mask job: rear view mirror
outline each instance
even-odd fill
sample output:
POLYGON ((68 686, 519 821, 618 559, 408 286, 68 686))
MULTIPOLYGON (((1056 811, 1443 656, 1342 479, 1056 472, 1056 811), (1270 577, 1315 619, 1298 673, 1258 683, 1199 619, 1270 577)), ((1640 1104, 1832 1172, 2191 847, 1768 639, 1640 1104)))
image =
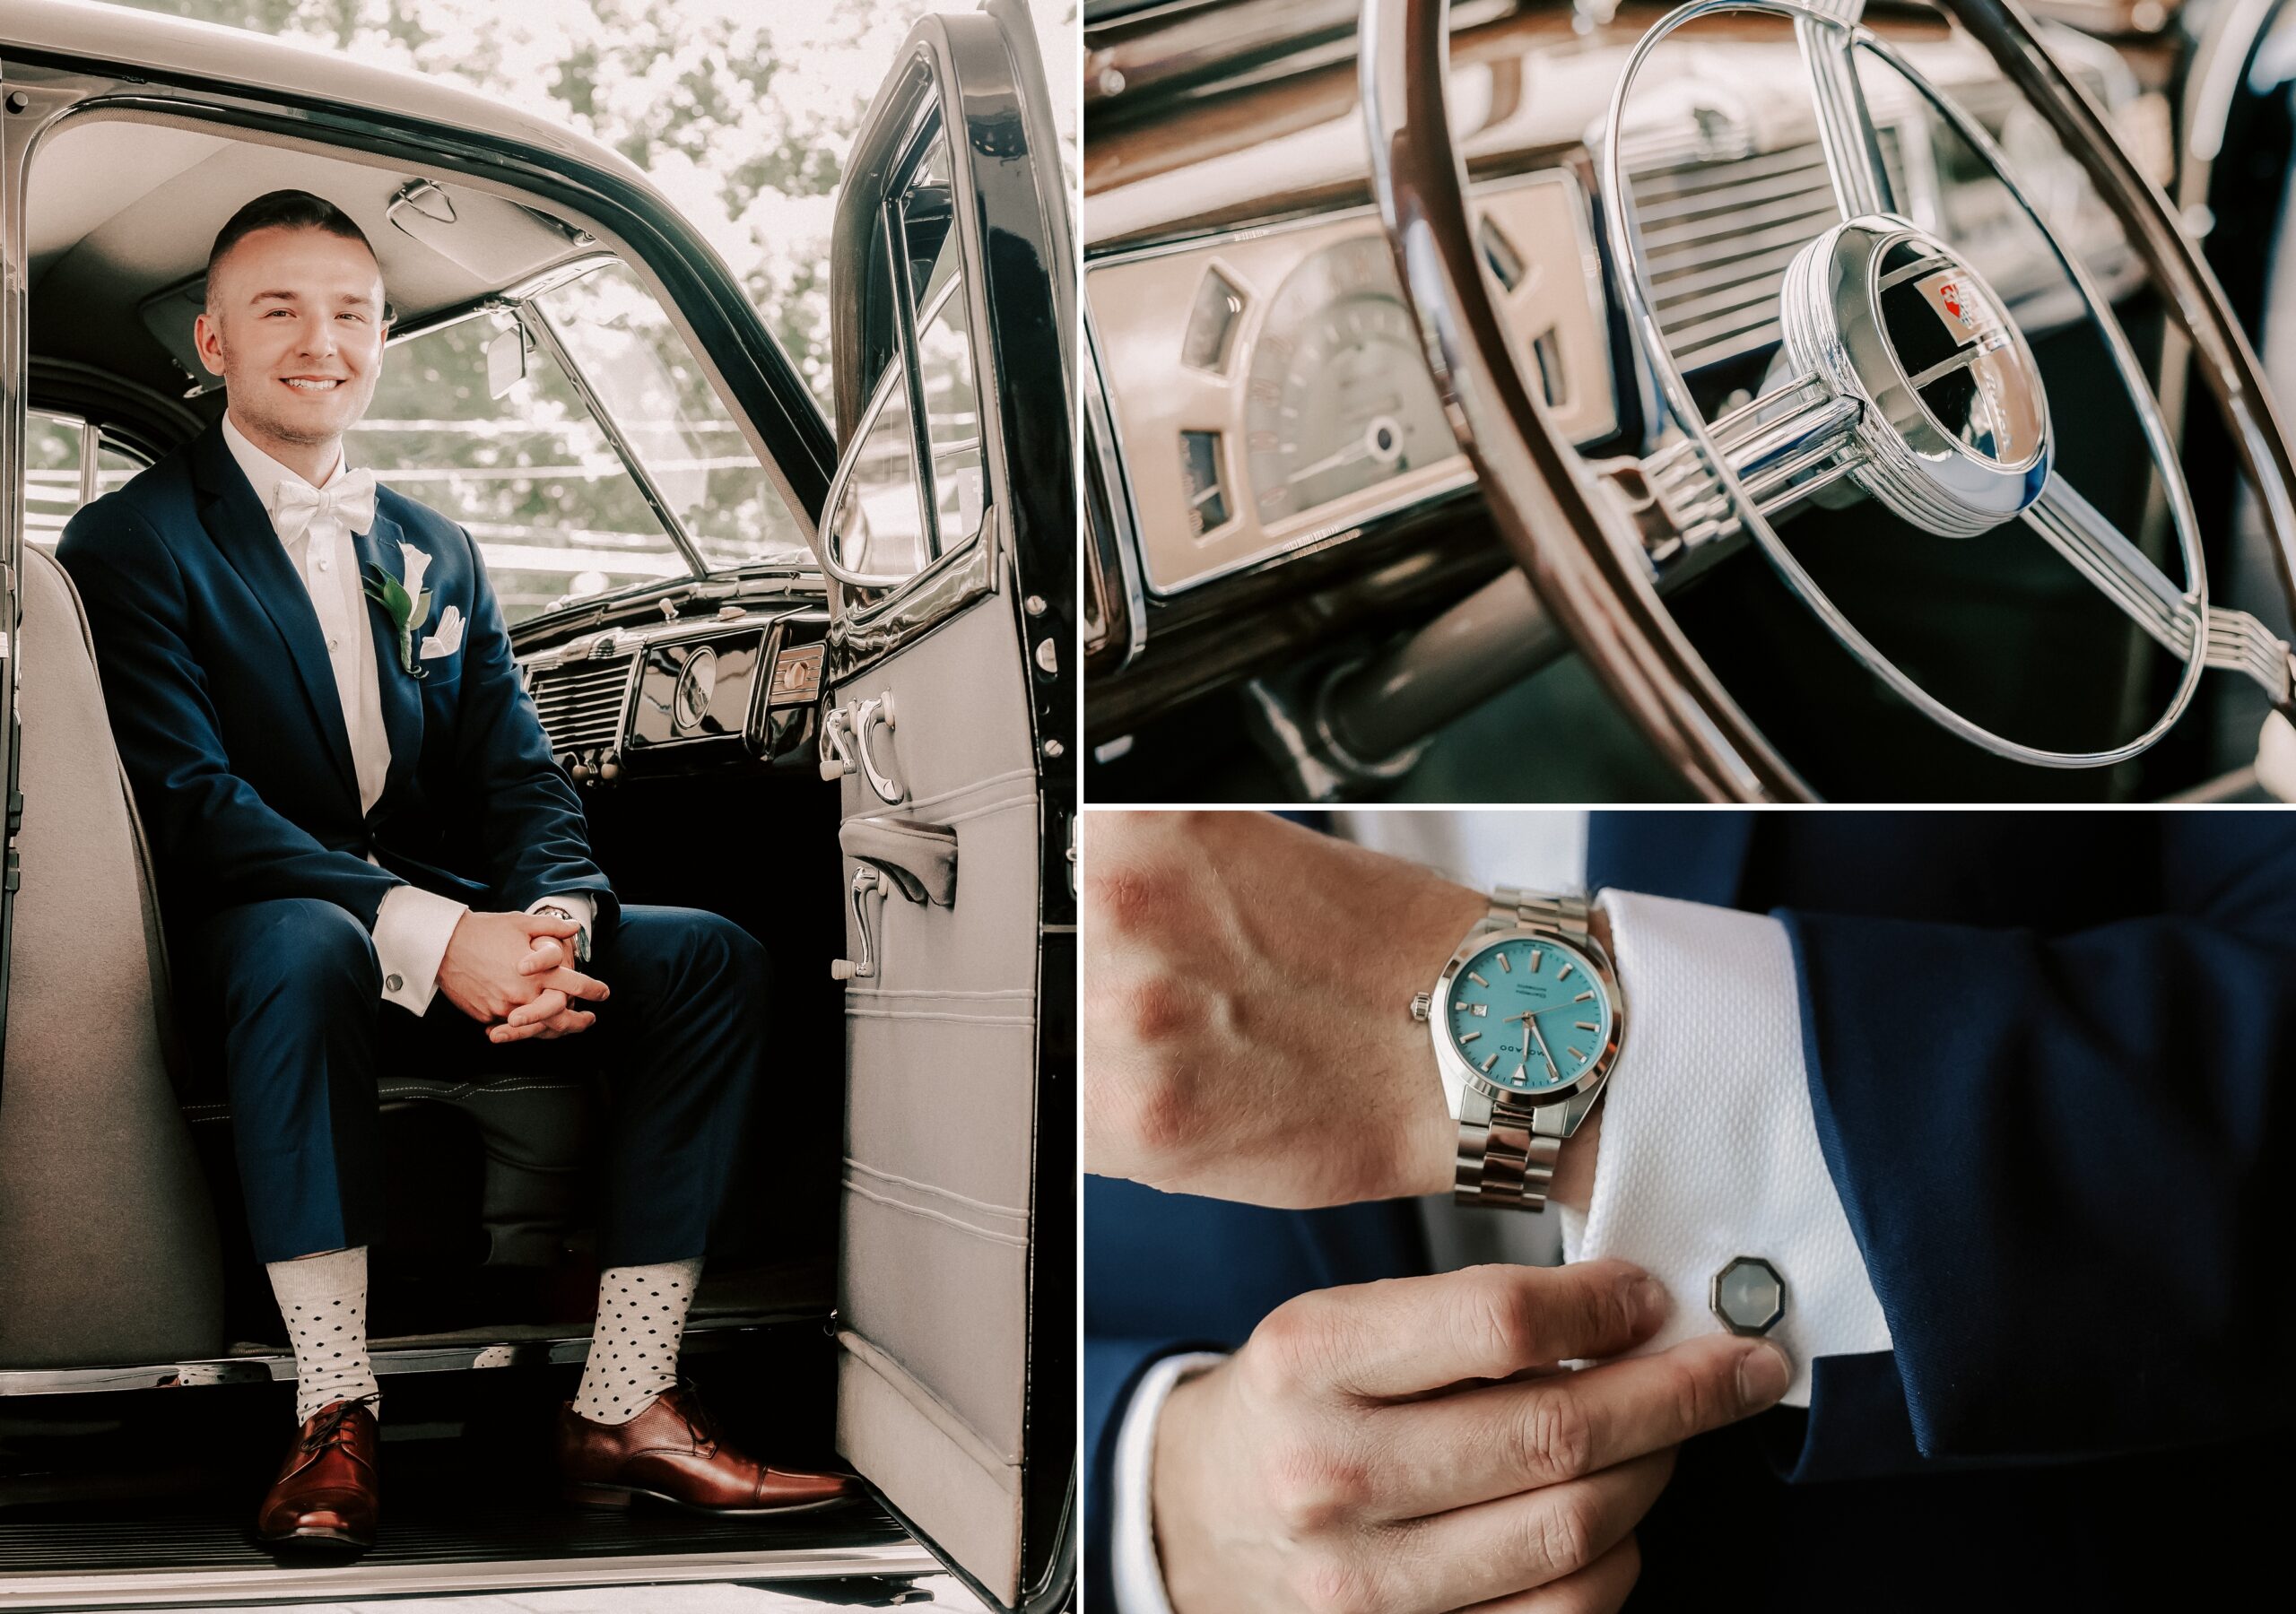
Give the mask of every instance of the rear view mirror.
POLYGON ((526 352, 524 328, 516 325, 493 338, 485 348, 490 397, 496 400, 501 399, 526 376, 526 352))

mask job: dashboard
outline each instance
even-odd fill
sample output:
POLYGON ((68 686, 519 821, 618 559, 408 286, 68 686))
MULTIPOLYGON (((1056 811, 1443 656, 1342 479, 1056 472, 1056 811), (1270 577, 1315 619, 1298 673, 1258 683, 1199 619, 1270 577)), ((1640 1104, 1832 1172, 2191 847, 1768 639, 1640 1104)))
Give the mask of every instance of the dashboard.
MULTIPOLYGON (((1359 208, 1341 215, 1235 231, 1100 259, 1087 273, 1103 362, 1112 377, 1144 378, 1113 389, 1117 427, 1126 444, 1145 583, 1164 595, 1266 560, 1474 480, 1424 361, 1377 215, 1359 208)), ((1597 441, 1618 430, 1618 410, 1587 193, 1567 170, 1515 177, 1477 193, 1479 237, 1526 367, 1576 441, 1597 441)))
MULTIPOLYGON (((1370 192, 1352 59, 1120 115, 1107 105, 1112 62, 1146 57, 1096 59, 1088 30, 1088 100, 1105 126, 1087 140, 1084 297, 1088 356, 1087 734, 1100 747, 1183 702, 1449 604, 1505 566, 1425 360, 1370 192)), ((1523 374, 1583 453, 1646 455, 1664 446, 1647 370, 1625 327, 1616 246, 1604 238, 1595 161, 1613 87, 1634 41, 1666 7, 1627 4, 1610 23, 1578 31, 1569 6, 1528 5, 1453 35, 1450 91, 1478 239, 1523 374)), ((1620 145, 1664 338, 1711 415, 1759 390, 1779 341, 1779 289, 1794 255, 1837 218, 1799 53, 1786 30, 1736 21, 1650 56, 1630 104, 1620 145)), ((1869 72, 1866 87, 1899 211, 1960 246, 2035 337, 2079 317, 2078 296, 2007 189, 1909 80, 1869 72)), ((1975 46, 1928 12, 1868 12, 1868 24, 1987 129, 2050 225, 2116 300, 2141 282, 2136 259, 2083 176, 1975 46)), ((2051 43, 2110 114, 2143 169, 2165 184, 2172 169, 2167 108, 2109 44, 2062 29, 2051 43)))
POLYGON ((811 761, 828 614, 821 606, 760 610, 729 605, 708 619, 608 628, 518 655, 520 672, 556 758, 576 784, 593 788, 631 779, 739 768, 808 768, 811 761))

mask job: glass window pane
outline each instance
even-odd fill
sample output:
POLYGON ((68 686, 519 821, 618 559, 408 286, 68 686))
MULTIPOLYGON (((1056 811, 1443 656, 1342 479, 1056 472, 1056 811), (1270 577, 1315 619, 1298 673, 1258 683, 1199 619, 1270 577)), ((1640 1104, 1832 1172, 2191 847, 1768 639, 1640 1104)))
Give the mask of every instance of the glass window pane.
POLYGON ((902 578, 920 569, 930 557, 921 514, 907 389, 897 383, 883 394, 883 405, 865 430, 831 527, 839 563, 849 571, 882 578, 902 578))
POLYGON ((919 339, 919 369, 932 450, 938 553, 953 550, 978 530, 983 512, 985 481, 980 421, 962 283, 952 282, 952 290, 919 339))
POLYGON ((813 555, 797 522, 666 313, 631 270, 615 262, 536 299, 603 405, 623 432, 674 514, 713 570, 761 560, 812 566, 813 555))
POLYGON ((507 620, 517 622, 560 602, 689 575, 690 569, 563 370, 538 343, 527 356, 527 376, 499 400, 490 395, 485 346, 509 322, 481 317, 396 343, 387 350, 373 403, 346 444, 351 464, 373 468, 381 480, 465 525, 478 542, 507 620))
POLYGON ((917 332, 917 363, 932 458, 930 482, 935 528, 933 554, 947 553, 978 532, 985 489, 981 434, 961 247, 947 159, 946 131, 935 118, 922 159, 898 196, 897 213, 914 298, 909 325, 917 332))
POLYGON ((82 425, 30 411, 25 423, 24 525, 26 541, 50 549, 60 539, 64 525, 80 507, 80 465, 82 425))
POLYGON ((99 447, 96 493, 100 497, 124 486, 146 467, 141 460, 105 442, 99 447))

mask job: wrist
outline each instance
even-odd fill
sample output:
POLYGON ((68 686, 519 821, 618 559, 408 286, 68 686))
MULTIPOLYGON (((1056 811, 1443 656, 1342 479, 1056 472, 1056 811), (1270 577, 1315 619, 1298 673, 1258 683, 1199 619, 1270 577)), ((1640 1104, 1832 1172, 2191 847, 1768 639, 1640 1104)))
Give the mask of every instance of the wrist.
POLYGON ((1170 1390, 1159 1413, 1153 1433, 1149 1488, 1150 1532, 1167 1601, 1174 1614, 1185 1614, 1208 1606, 1204 1584, 1217 1573, 1210 1568, 1212 1542, 1197 1524, 1205 1514, 1199 1506, 1205 1472, 1196 1459, 1204 1449, 1205 1406, 1218 1393, 1226 1366, 1222 1364, 1181 1378, 1170 1390))

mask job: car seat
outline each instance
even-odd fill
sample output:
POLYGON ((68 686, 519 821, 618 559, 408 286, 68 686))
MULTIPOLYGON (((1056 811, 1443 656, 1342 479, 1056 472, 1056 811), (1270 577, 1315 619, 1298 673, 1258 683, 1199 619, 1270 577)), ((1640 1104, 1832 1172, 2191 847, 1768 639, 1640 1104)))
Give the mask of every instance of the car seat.
MULTIPOLYGON (((228 1104, 179 1105, 185 1062, 172 1023, 167 959, 145 839, 112 741, 84 612, 69 577, 48 551, 27 548, 21 595, 22 885, 16 893, 0 1094, 0 1369, 160 1363, 214 1358, 227 1347, 218 1199, 227 1200, 232 1245, 239 1242, 236 1194, 213 1193, 199 1159, 230 1161, 228 1104)), ((474 1137, 478 1260, 494 1266, 549 1265, 578 1217, 582 1166, 595 1101, 584 1077, 543 1081, 527 1075, 463 1083, 395 1074, 381 1086, 386 1132, 451 1111, 474 1137)), ((428 1179, 393 1181, 386 1196, 419 1220, 428 1179)))

